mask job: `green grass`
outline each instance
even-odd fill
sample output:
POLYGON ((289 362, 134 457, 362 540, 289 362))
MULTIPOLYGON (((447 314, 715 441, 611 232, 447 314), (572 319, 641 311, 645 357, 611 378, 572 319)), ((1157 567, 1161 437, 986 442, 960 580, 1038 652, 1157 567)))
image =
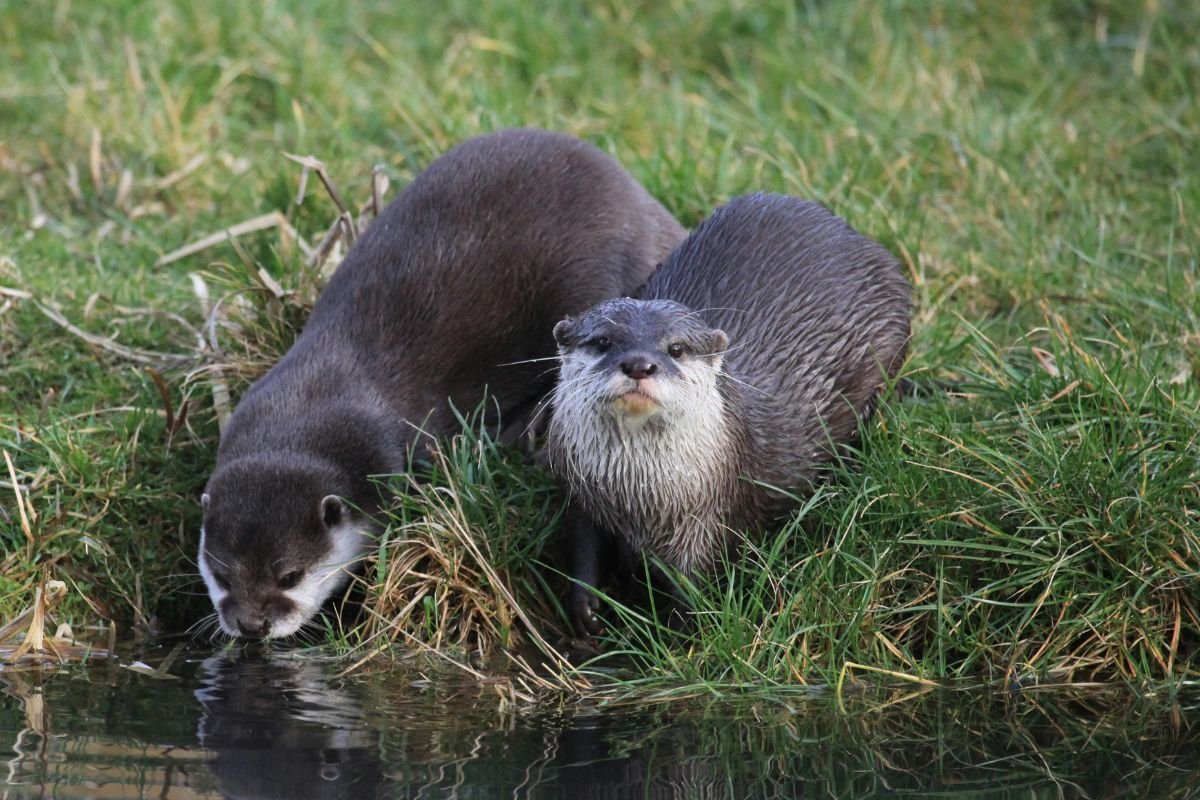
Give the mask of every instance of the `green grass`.
MULTIPOLYGON (((688 226, 733 195, 764 189, 819 199, 900 255, 917 299, 909 373, 963 381, 953 395, 890 405, 866 432, 861 457, 743 565, 694 592, 697 629, 684 644, 630 615, 614 626, 608 659, 631 682, 714 687, 829 681, 874 668, 929 678, 1168 681, 1194 677, 1200 644, 1200 193, 1199 12, 1191 2, 908 3, 466 3, 245 4, 221 1, 198 6, 127 2, 2 4, 0 16, 0 434, 34 516, 25 535, 7 474, 0 475, 0 617, 27 606, 43 573, 73 585, 63 614, 77 625, 99 618, 178 631, 209 611, 191 561, 199 529, 199 497, 217 442, 209 364, 235 397, 290 341, 316 289, 296 250, 271 230, 159 267, 156 258, 210 232, 277 209, 312 243, 336 213, 315 182, 297 205, 298 168, 281 153, 310 153, 325 161, 346 197, 366 198, 373 165, 383 164, 395 188, 463 137, 524 123, 574 132, 610 150, 688 226), (36 304, 52 305, 79 327, 128 347, 190 357, 162 372, 177 411, 186 398, 189 413, 176 431, 144 366, 87 343, 48 319, 36 304), (238 326, 218 329, 219 354, 198 347, 206 320, 189 275, 199 273, 238 326), (273 294, 259 267, 291 293, 273 294)), ((562 631, 556 497, 547 476, 471 437, 448 450, 430 489, 402 492, 378 569, 370 634, 492 653, 562 631), (493 549, 452 565, 484 587, 477 593, 400 576, 406 540, 462 547, 466 531, 493 549)))

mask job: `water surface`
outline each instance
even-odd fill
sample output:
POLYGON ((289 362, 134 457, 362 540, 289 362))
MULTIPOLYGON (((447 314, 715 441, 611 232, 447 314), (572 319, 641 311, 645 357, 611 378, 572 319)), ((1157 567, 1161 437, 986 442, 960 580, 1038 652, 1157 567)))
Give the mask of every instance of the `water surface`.
POLYGON ((1116 691, 914 691, 910 686, 848 694, 842 707, 830 692, 814 691, 775 698, 590 708, 567 702, 515 703, 499 685, 483 685, 463 674, 415 662, 343 678, 337 664, 303 652, 191 652, 172 662, 169 679, 137 673, 108 660, 69 668, 0 670, 0 731, 6 762, 0 798, 578 798, 937 797, 941 798, 1200 797, 1200 703, 1180 698, 1138 698, 1116 691))

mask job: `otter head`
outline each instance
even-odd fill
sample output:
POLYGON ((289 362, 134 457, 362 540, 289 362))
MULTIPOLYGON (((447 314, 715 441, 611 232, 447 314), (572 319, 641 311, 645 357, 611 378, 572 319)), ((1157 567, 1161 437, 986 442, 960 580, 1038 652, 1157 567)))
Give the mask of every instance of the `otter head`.
POLYGON ((720 408, 721 402, 716 386, 728 340, 723 330, 709 327, 697 313, 678 303, 661 300, 642 301, 625 298, 599 304, 578 317, 565 319, 556 325, 553 333, 559 348, 561 371, 554 398, 556 414, 600 414, 626 429, 637 429, 653 420, 655 428, 687 423, 690 415, 720 408))
POLYGON ((203 521, 198 565, 225 634, 250 638, 277 638, 295 633, 319 611, 324 602, 346 587, 356 564, 369 549, 374 531, 371 521, 348 505, 335 470, 307 461, 289 465, 262 458, 242 458, 217 467, 203 494, 203 521))

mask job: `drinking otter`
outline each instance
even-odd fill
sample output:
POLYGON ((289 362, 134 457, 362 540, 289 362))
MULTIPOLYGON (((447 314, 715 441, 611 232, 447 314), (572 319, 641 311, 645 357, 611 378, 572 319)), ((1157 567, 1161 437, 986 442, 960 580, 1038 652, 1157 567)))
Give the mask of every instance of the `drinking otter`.
MULTIPOLYGON (((840 445, 851 441, 884 385, 902 364, 909 335, 909 287, 892 255, 819 204, 779 195, 758 194, 734 199, 696 229, 654 274, 638 299, 612 299, 554 327, 561 363, 549 432, 551 469, 570 487, 573 507, 568 525, 572 577, 589 586, 598 585, 606 534, 615 534, 634 553, 651 553, 686 573, 710 569, 724 548, 728 531, 757 527, 789 509, 789 496, 767 487, 803 492, 811 488, 820 468, 840 445)), ((596 596, 578 584, 571 593, 570 612, 580 632, 599 633, 596 596)))
POLYGON ((368 476, 403 471, 417 437, 443 435, 459 428, 454 410, 474 410, 487 392, 492 421, 519 425, 553 383, 553 374, 540 361, 554 355, 549 329, 562 316, 636 289, 686 232, 613 158, 574 137, 537 130, 507 130, 465 142, 435 161, 394 200, 351 249, 320 296, 299 338, 281 360, 248 390, 229 421, 203 498, 204 516, 198 564, 223 630, 229 635, 268 638, 294 634, 349 578, 349 568, 369 550, 379 497, 368 476))

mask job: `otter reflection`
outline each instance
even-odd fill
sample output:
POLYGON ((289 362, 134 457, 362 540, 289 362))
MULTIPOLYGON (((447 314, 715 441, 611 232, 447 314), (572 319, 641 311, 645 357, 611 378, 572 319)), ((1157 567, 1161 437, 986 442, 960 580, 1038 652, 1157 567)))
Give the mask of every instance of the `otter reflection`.
POLYGON ((340 686, 321 662, 291 657, 239 653, 205 659, 199 671, 200 686, 194 694, 204 708, 198 723, 198 740, 215 755, 208 765, 225 797, 303 800, 310 798, 375 798, 384 778, 378 754, 378 731, 365 723, 354 687, 340 686))
POLYGON ((717 759, 687 753, 685 743, 635 717, 500 710, 494 693, 474 682, 416 672, 391 674, 385 682, 337 678, 337 666, 299 654, 239 651, 206 659, 199 665, 196 695, 203 709, 198 725, 198 740, 212 755, 207 765, 224 798, 356 798, 535 797, 605 798, 627 796, 670 798, 721 796, 728 778, 717 759), (654 744, 630 747, 629 743, 647 737, 666 748, 660 752, 654 744))

